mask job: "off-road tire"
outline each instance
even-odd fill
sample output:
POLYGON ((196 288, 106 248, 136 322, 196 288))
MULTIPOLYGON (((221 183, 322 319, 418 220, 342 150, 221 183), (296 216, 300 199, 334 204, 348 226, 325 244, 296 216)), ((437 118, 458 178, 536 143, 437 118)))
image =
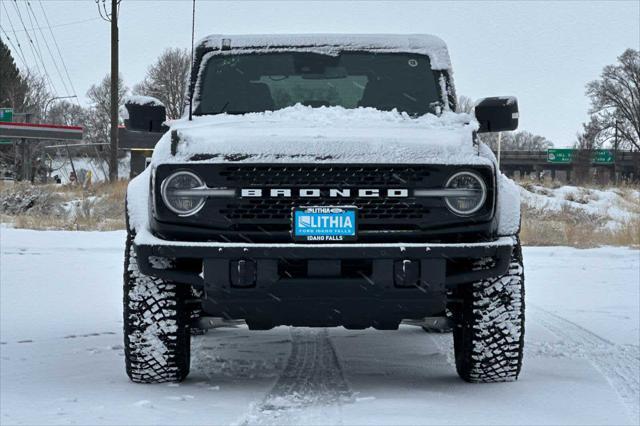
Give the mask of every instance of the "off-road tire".
POLYGON ((190 293, 190 286, 171 283, 160 279, 142 274, 139 270, 133 245, 134 233, 128 230, 126 244, 124 270, 124 348, 127 374, 133 382, 144 383, 181 382, 188 375, 190 367, 190 320, 191 312, 186 303, 190 293))
POLYGON ((524 341, 524 315, 525 311, 524 294, 524 273, 521 247, 519 241, 513 250, 508 271, 504 275, 473 283, 460 288, 459 295, 462 300, 456 319, 457 323, 453 331, 456 368, 459 376, 465 381, 475 383, 504 382, 513 381, 518 378, 522 364, 524 341))

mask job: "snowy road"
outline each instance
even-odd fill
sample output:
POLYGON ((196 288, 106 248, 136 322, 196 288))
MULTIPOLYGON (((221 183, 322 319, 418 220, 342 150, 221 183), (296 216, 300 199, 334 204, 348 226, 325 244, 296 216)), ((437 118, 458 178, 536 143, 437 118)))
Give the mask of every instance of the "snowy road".
POLYGON ((398 331, 281 328, 253 333, 243 327, 219 329, 194 339, 192 373, 184 384, 132 385, 124 374, 121 326, 122 233, 40 232, 0 228, 0 424, 491 424, 639 424, 640 252, 618 248, 583 250, 564 248, 525 248, 528 311, 524 368, 520 381, 511 384, 471 385, 459 381, 452 365, 451 335, 428 335, 416 327, 404 326, 398 331))

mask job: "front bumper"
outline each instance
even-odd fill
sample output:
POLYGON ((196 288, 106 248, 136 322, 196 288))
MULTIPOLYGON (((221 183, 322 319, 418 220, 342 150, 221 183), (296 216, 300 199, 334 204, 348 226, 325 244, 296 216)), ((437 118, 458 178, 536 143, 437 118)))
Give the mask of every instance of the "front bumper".
POLYGON ((504 274, 507 270, 516 238, 505 237, 489 242, 461 244, 266 244, 180 242, 160 239, 147 232, 136 235, 135 246, 140 270, 145 274, 180 283, 187 283, 204 290, 203 310, 209 314, 257 322, 264 321, 269 326, 283 324, 295 325, 322 326, 351 324, 355 322, 371 325, 382 319, 392 324, 402 319, 419 318, 444 312, 447 301, 447 292, 458 285, 504 274), (415 285, 398 285, 398 265, 408 261, 413 263, 418 279, 415 285), (250 262, 251 284, 238 286, 239 261, 250 262), (475 261, 482 261, 483 268, 471 267, 475 261), (191 268, 180 268, 181 261, 186 261, 191 268), (286 270, 296 264, 299 269, 286 270))

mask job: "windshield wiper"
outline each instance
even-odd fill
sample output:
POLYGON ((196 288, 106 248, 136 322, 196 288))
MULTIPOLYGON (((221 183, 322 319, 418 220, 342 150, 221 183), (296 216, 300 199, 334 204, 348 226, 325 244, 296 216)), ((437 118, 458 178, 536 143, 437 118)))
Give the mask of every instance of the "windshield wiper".
POLYGON ((224 113, 230 102, 231 101, 226 101, 226 102, 222 107, 217 114, 221 114, 224 113))

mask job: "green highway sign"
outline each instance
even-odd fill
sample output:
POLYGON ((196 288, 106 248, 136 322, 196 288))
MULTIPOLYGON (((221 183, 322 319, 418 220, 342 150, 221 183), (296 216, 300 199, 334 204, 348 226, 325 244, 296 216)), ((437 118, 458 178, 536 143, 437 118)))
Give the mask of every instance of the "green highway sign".
MULTIPOLYGON (((13 109, 11 108, 0 108, 0 122, 12 122, 13 120, 13 109)), ((0 139, 0 145, 12 144, 14 142, 8 139, 0 139)))
POLYGON ((566 164, 571 163, 573 154, 573 149, 547 149, 547 161, 550 163, 555 163, 566 164))
POLYGON ((594 157, 594 161, 592 162, 599 164, 613 164, 614 162, 614 157, 613 152, 612 150, 604 149, 597 149, 599 150, 595 150, 594 157))
MULTIPOLYGON (((547 149, 547 162, 557 164, 569 164, 572 162, 575 149, 554 149, 547 149)), ((597 149, 593 151, 593 157, 592 162, 596 164, 613 164, 615 161, 613 151, 608 149, 597 149)))
POLYGON ((0 108, 0 122, 12 122, 13 118, 13 109, 11 108, 0 108))

